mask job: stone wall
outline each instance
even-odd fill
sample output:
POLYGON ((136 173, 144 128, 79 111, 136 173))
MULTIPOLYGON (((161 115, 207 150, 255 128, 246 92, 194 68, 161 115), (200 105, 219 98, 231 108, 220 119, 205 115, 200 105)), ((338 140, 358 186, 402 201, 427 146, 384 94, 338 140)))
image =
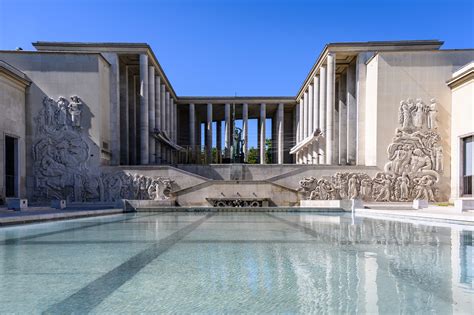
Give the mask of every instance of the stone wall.
POLYGON ((5 189, 4 185, 5 171, 5 151, 5 137, 6 135, 18 138, 19 162, 19 197, 25 197, 26 193, 26 181, 25 140, 26 136, 25 123, 25 87, 8 78, 0 72, 0 158, 0 204, 5 198, 5 189))
MULTIPOLYGON (((28 92, 26 121, 23 125, 26 129, 26 152, 27 196, 31 201, 38 200, 38 192, 48 190, 57 198, 57 193, 51 192, 51 188, 44 188, 44 182, 38 179, 39 172, 47 166, 47 161, 40 162, 41 157, 34 155, 40 152, 44 153, 50 151, 47 155, 51 156, 56 154, 50 162, 58 163, 67 168, 69 172, 63 176, 55 177, 50 184, 54 187, 59 184, 62 191, 67 186, 66 190, 71 191, 70 185, 75 174, 82 173, 99 174, 101 162, 101 152, 104 142, 109 142, 108 114, 109 92, 108 88, 109 64, 98 54, 88 54, 36 52, 0 52, 0 58, 25 73, 32 82, 28 92), (44 117, 46 105, 57 107, 59 102, 67 102, 67 106, 73 105, 75 96, 79 98, 80 126, 72 124, 70 110, 65 111, 67 124, 60 122, 61 113, 58 111, 48 117, 44 117), (59 157, 70 150, 74 152, 81 152, 79 156, 59 157), (53 141, 40 150, 37 144, 46 144, 40 140, 49 138, 53 141), (53 117, 56 122, 45 129, 45 121, 53 117), (78 158, 81 162, 76 164, 72 163, 78 158), (44 167, 37 168, 42 162, 44 167)), ((70 191, 67 196, 73 196, 70 191)))
POLYGON ((450 133, 451 123, 451 92, 446 83, 452 76, 453 71, 474 59, 474 51, 434 50, 435 51, 403 52, 381 52, 368 63, 367 76, 365 122, 365 157, 366 165, 372 165, 382 168, 386 162, 386 148, 392 142, 393 132, 398 126, 398 113, 400 100, 421 98, 427 102, 434 98, 438 102, 439 120, 438 132, 441 138, 441 145, 444 151, 444 171, 441 175, 439 186, 441 200, 448 200, 450 193, 450 180, 451 172, 450 165, 451 137, 450 133), (374 71, 370 71, 369 67, 375 67, 374 71))

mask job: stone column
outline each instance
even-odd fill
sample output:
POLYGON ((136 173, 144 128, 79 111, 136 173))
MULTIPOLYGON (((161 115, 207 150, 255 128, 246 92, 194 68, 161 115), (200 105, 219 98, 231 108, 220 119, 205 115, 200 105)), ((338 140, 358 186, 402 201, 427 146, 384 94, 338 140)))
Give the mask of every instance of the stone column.
MULTIPOLYGON (((153 127, 157 130, 161 130, 161 96, 160 85, 161 87, 160 80, 160 76, 156 76, 155 79, 155 127, 153 127)), ((160 142, 156 139, 155 140, 155 160, 154 160, 156 164, 160 163, 161 151, 162 147, 160 142)))
POLYGON ((129 66, 122 64, 120 67, 120 131, 120 164, 125 165, 129 165, 129 92, 129 66))
POLYGON ((225 113, 225 157, 230 159, 231 155, 231 146, 232 128, 231 121, 230 104, 226 104, 224 105, 225 113))
POLYGON ((339 160, 339 164, 343 165, 347 165, 347 108, 346 97, 347 93, 346 84, 346 74, 342 74, 339 81, 338 99, 339 101, 339 160))
MULTIPOLYGON (((313 129, 313 123, 314 119, 313 115, 314 107, 313 88, 313 84, 310 84, 308 88, 308 102, 307 100, 308 106, 308 136, 312 135, 314 130, 313 129)), ((308 164, 313 164, 313 153, 312 144, 308 145, 308 164)))
MULTIPOLYGON (((168 91, 166 91, 165 94, 166 95, 165 100, 165 126, 164 126, 166 133, 169 139, 170 137, 170 95, 168 91)), ((170 157, 171 153, 171 149, 168 145, 167 147, 164 158, 167 164, 171 163, 170 157)))
POLYGON ((243 150, 244 156, 244 162, 248 162, 248 104, 244 103, 242 109, 243 130, 243 134, 244 146, 243 150))
POLYGON ((202 130, 201 119, 196 113, 196 158, 197 164, 201 164, 202 162, 202 130))
POLYGON ((279 164, 283 164, 284 154, 284 105, 285 104, 282 103, 278 104, 277 117, 277 163, 279 164))
MULTIPOLYGON (((164 84, 161 84, 160 89, 160 102, 161 124, 160 131, 163 132, 166 128, 166 89, 164 84)), ((161 164, 165 162, 168 148, 166 144, 162 144, 161 154, 159 157, 159 163, 161 164)))
POLYGON ((303 95, 303 135, 302 140, 304 140, 308 135, 308 93, 306 90, 303 95))
POLYGON ((222 157, 221 150, 222 152, 222 122, 223 121, 219 120, 217 121, 216 122, 216 143, 217 151, 216 149, 217 154, 216 163, 221 163, 222 157))
POLYGON ((149 114, 148 109, 148 86, 148 56, 145 54, 141 54, 140 57, 140 164, 144 165, 149 164, 149 122, 148 118, 149 114))
POLYGON ((299 103, 299 122, 300 120, 299 127, 299 136, 298 143, 302 141, 304 138, 304 105, 303 98, 300 98, 299 103))
POLYGON ((212 130, 213 110, 213 106, 211 103, 207 103, 207 110, 206 131, 206 151, 207 163, 210 164, 212 163, 212 130))
POLYGON ((326 121, 326 67, 322 66, 320 68, 320 86, 319 90, 320 94, 319 103, 319 126, 323 134, 322 141, 319 142, 319 164, 326 164, 326 137, 327 139, 326 121))
POLYGON ((336 76, 335 89, 335 94, 334 92, 335 98, 334 105, 333 122, 334 125, 333 130, 333 164, 338 166, 339 162, 339 81, 337 81, 337 77, 336 76))
MULTIPOLYGON (((294 112, 295 112, 294 118, 295 117, 294 121, 295 127, 295 133, 294 138, 295 140, 294 145, 297 145, 299 142, 300 118, 299 103, 296 103, 294 112)), ((300 164, 299 155, 297 152, 295 158, 296 164, 300 164)))
POLYGON ((326 136, 326 164, 335 164, 334 149, 334 122, 335 82, 335 55, 330 53, 327 57, 327 85, 326 92, 327 96, 326 109, 326 127, 327 131, 326 136))
POLYGON ((260 106, 260 135, 259 133, 260 141, 260 164, 266 164, 265 157, 265 143, 266 127, 265 129, 266 123, 266 105, 267 104, 263 103, 260 106))
MULTIPOLYGON (((176 114, 175 110, 175 106, 173 97, 172 97, 170 93, 170 138, 173 143, 175 143, 175 114, 176 114)), ((175 157, 176 151, 172 149, 170 151, 170 159, 171 163, 175 163, 175 157)))
POLYGON ((194 161, 196 154, 195 155, 196 149, 196 124, 195 109, 195 105, 193 104, 189 104, 189 135, 190 143, 191 151, 190 149, 191 155, 191 161, 195 162, 194 161))
POLYGON ((149 130, 149 164, 154 164, 155 160, 155 140, 153 136, 152 136, 154 131, 155 125, 155 70, 153 66, 149 66, 148 70, 149 78, 148 82, 149 82, 148 92, 149 92, 148 96, 149 104, 148 116, 149 130))
MULTIPOLYGON (((313 91, 313 127, 314 131, 315 131, 320 128, 319 115, 319 91, 320 87, 319 76, 315 76, 314 78, 313 91)), ((319 147, 318 142, 314 142, 312 146, 313 150, 312 156, 313 160, 313 164, 319 164, 319 159, 318 155, 319 151, 319 147)))
POLYGON ((137 124, 136 126, 137 118, 136 113, 138 101, 137 103, 137 95, 138 93, 136 88, 137 86, 138 76, 131 76, 129 82, 129 88, 130 93, 129 104, 129 162, 132 166, 137 164, 137 156, 136 152, 137 146, 136 142, 137 136, 137 124))
POLYGON ((356 165, 356 156, 357 128, 357 114, 356 91, 356 82, 355 78, 356 74, 356 68, 353 62, 349 67, 347 71, 346 82, 347 96, 346 94, 347 114, 347 163, 352 165, 356 165))
POLYGON ((104 53, 103 56, 110 64, 110 70, 109 103, 110 105, 108 114, 109 118, 110 141, 109 145, 110 155, 110 165, 119 165, 121 152, 120 145, 120 75, 119 56, 115 53, 104 53))

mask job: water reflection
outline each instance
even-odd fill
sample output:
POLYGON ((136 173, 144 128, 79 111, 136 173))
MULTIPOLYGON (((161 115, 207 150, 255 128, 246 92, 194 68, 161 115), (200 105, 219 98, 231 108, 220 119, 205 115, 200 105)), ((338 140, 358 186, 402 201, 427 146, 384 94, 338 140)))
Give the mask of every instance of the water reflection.
POLYGON ((314 313, 324 312, 335 313, 421 313, 432 312, 442 314, 471 312, 473 299, 473 266, 472 231, 463 231, 456 227, 450 228, 399 222, 357 218, 355 224, 352 217, 305 215, 288 216, 280 213, 277 217, 287 222, 291 227, 300 226, 300 231, 310 228, 313 241, 286 243, 280 240, 240 243, 236 241, 225 244, 207 244, 208 248, 204 252, 213 254, 211 261, 206 257, 201 257, 203 266, 199 271, 210 275, 202 275, 201 279, 213 277, 209 285, 219 289, 241 292, 240 299, 251 299, 270 307, 267 311, 314 313))

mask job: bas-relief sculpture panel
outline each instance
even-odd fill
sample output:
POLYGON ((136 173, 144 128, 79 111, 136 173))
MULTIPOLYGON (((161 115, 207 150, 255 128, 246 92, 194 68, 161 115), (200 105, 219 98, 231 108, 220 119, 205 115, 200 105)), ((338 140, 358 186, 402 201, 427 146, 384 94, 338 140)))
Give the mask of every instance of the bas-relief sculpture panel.
POLYGON ((147 176, 122 172, 108 173, 103 172, 98 165, 91 160, 91 146, 95 145, 88 135, 82 124, 82 115, 85 105, 78 96, 72 96, 69 100, 61 96, 56 101, 51 98, 45 97, 40 111, 34 119, 35 125, 35 135, 33 143, 33 155, 35 186, 34 193, 34 199, 40 201, 48 201, 52 199, 62 199, 74 202, 84 202, 88 201, 111 202, 119 199, 158 200, 164 200, 170 197, 172 181, 168 178, 147 176))
POLYGON ((387 150, 388 159, 383 172, 379 172, 373 178, 363 173, 357 173, 339 172, 332 176, 325 178, 305 177, 300 182, 300 190, 304 192, 307 199, 313 200, 352 199, 361 199, 367 201, 408 201, 419 199, 435 201, 439 191, 437 187, 443 168, 443 150, 440 144, 440 137, 437 131, 437 116, 438 112, 436 100, 432 99, 428 105, 420 99, 415 100, 409 99, 401 101, 399 108, 399 128, 395 129, 395 134, 387 150))

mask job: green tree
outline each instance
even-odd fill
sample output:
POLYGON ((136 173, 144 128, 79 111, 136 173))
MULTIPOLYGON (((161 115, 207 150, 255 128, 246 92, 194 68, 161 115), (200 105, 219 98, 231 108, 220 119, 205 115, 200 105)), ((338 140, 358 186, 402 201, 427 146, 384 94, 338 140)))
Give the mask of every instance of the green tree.
POLYGON ((270 139, 266 139, 265 142, 265 161, 267 164, 271 164, 272 162, 272 140, 270 139))
POLYGON ((247 158, 248 164, 257 164, 258 162, 258 150, 256 148, 252 147, 248 149, 248 160, 247 158))

